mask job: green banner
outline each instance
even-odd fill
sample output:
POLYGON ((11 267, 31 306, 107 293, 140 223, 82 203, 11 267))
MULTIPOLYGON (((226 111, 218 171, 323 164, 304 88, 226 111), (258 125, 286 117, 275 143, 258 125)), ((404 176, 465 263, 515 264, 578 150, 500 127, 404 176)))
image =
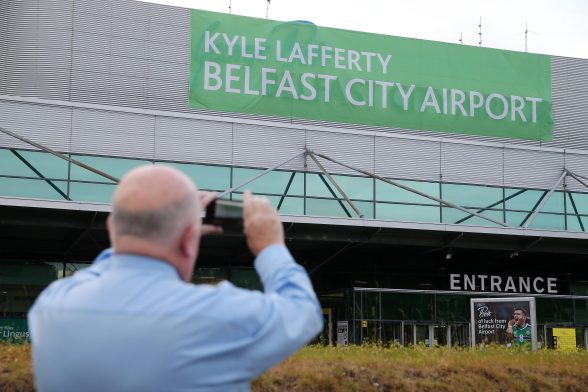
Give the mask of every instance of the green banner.
POLYGON ((337 122, 539 140, 551 140, 553 125, 551 94, 550 56, 459 45, 320 27, 304 22, 282 22, 195 10, 191 12, 191 59, 189 105, 195 108, 252 114, 269 115, 337 122))

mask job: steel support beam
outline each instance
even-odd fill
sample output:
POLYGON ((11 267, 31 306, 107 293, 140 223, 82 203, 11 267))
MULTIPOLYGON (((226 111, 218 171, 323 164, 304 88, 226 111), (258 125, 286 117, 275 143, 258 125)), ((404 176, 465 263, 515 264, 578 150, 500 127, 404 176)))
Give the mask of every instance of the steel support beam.
POLYGON ((71 199, 58 187, 51 180, 47 178, 20 154, 15 150, 14 149, 10 149, 10 151, 30 169, 42 179, 49 185, 65 199, 69 201, 71 201, 71 199))
POLYGON ((317 156, 338 164, 342 166, 387 183, 429 199, 466 213, 494 223, 504 227, 511 227, 507 224, 496 220, 473 211, 436 197, 422 192, 415 189, 364 170, 345 164, 319 153, 312 153, 317 156))
POLYGON ((284 192, 281 197, 277 207, 278 212, 279 211, 288 192, 295 176, 296 172, 292 172, 292 173, 287 184, 284 192))
POLYGON ((528 228, 532 222, 548 201, 555 191, 561 184, 564 180, 568 173, 565 169, 556 182, 542 200, 540 204, 535 208, 529 218, 523 226, 523 228, 528 228))
MULTIPOLYGON (((527 189, 523 189, 519 191, 486 207, 481 209, 477 209, 479 210, 475 211, 479 213, 492 208, 513 198, 527 191, 527 189)), ((459 224, 473 217, 473 215, 469 215, 469 216, 463 218, 455 222, 455 224, 459 224)))
POLYGON ((365 217, 359 210, 356 206, 341 188, 334 179, 327 171, 325 168, 318 160, 312 152, 309 152, 310 157, 312 158, 315 163, 326 176, 333 185, 351 206, 360 219, 365 217))
POLYGON ((224 191, 217 196, 217 198, 221 198, 248 184, 261 177, 272 171, 273 171, 286 164, 302 155, 306 154, 306 151, 302 151, 297 153, 291 157, 284 161, 272 167, 267 169, 251 178, 229 189, 224 191))
POLYGON ((64 160, 81 167, 96 174, 106 178, 118 184, 119 179, 92 167, 88 165, 73 159, 65 155, 60 153, 40 144, 30 140, 15 133, 4 128, 0 127, 0 132, 4 133, 21 141, 64 160))
POLYGON ((331 187, 327 181, 325 180, 323 175, 319 173, 318 176, 329 191, 333 197, 338 203, 344 211, 347 216, 347 217, 351 218, 351 215, 345 205, 338 197, 334 190, 331 187))

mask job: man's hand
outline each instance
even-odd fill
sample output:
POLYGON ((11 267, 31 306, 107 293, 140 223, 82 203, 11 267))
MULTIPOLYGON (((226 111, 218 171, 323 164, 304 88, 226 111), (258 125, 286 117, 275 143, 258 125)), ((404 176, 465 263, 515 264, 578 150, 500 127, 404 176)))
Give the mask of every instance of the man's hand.
POLYGON ((516 323, 517 322, 513 319, 511 320, 509 320, 508 325, 509 327, 513 327, 516 323))
POLYGON ((244 195, 243 217, 244 221, 244 231, 249 248, 254 255, 258 254, 267 247, 274 244, 284 244, 284 237, 283 228, 277 210, 271 206, 267 198, 255 197, 247 190, 244 195))
MULTIPOLYGON (((208 192, 198 191, 200 205, 201 211, 205 211, 208 205, 217 198, 216 192, 208 192)), ((202 224, 202 228, 201 232, 203 236, 211 234, 222 234, 223 230, 220 226, 206 224, 202 224)))

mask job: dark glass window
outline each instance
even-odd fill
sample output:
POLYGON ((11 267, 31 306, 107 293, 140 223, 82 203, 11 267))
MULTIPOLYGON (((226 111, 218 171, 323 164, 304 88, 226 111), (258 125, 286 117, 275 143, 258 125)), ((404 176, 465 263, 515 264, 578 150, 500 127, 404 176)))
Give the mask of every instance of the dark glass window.
POLYGON ((573 304, 571 299, 543 298, 536 298, 536 310, 538 323, 544 324, 548 323, 563 324, 571 324, 574 322, 573 317, 573 304))
POLYGON ((362 292, 362 319, 380 319, 380 293, 376 292, 362 292))
POLYGON ((436 321, 446 321, 451 322, 455 321, 470 322, 470 297, 463 295, 450 295, 436 294, 436 321))
POLYGON ((430 321, 434 320, 434 296, 431 294, 418 294, 400 293, 382 292, 382 319, 391 320, 403 320, 426 321, 430 321))

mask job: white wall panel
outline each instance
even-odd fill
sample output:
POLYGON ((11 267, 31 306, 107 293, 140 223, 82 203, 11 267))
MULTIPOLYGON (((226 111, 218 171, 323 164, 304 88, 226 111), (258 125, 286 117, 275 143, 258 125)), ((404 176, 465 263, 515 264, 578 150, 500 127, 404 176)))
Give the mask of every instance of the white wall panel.
POLYGON ((174 99, 180 101, 187 101, 188 87, 187 83, 180 82, 168 80, 150 80, 147 86, 147 95, 151 97, 157 97, 169 99, 174 99))
POLYGON ((148 26, 147 19, 128 19, 116 18, 112 17, 114 18, 109 18, 110 28, 110 32, 111 36, 116 37, 124 37, 137 40, 148 40, 148 26))
POLYGON ((76 108, 73 113, 72 150, 77 153, 108 155, 127 157, 152 159, 154 155, 154 130, 155 116, 151 116, 125 113, 82 109, 76 108))
POLYGON ((505 186, 513 187, 550 189, 556 182, 563 171, 564 167, 564 157, 563 153, 516 149, 504 149, 504 170, 505 186))
POLYGON ((144 85, 146 84, 147 70, 147 62, 145 59, 122 56, 110 56, 110 63, 109 72, 113 75, 119 75, 130 76, 138 83, 144 85))
POLYGON ((153 3, 151 3, 150 6, 149 16, 149 20, 153 23, 169 24, 177 26, 183 25, 184 26, 188 26, 190 23, 190 11, 188 8, 184 8, 169 6, 153 3))
POLYGON ((93 14, 89 13, 79 12, 75 11, 73 18, 73 22, 74 36, 78 31, 82 32, 95 34, 102 35, 111 35, 111 27, 110 22, 111 18, 104 15, 93 14))
POLYGON ((221 164, 231 165, 232 161, 232 124, 225 122, 219 122, 191 119, 185 119, 169 117, 157 116, 155 127, 155 159, 221 164))
POLYGON ((180 45, 157 42, 149 42, 149 59, 162 61, 174 63, 182 63, 189 64, 190 59, 189 54, 189 47, 180 45))
POLYGON ((187 89, 189 76, 189 65, 186 63, 174 63, 163 61, 148 60, 147 66, 148 68, 148 75, 149 79, 172 80, 184 83, 187 89))
MULTIPOLYGON (((298 152, 304 151, 305 139, 305 134, 303 130, 261 126, 235 123, 233 126, 233 164, 243 166, 250 166, 254 167, 267 168, 281 163, 294 155, 298 152)), ((304 160, 302 156, 282 167, 283 169, 300 170, 304 170, 304 160)))
MULTIPOLYGON (((566 169, 572 172, 583 176, 588 177, 588 155, 576 154, 565 152, 565 165, 566 169)), ((574 179, 570 177, 566 178, 567 190, 588 193, 588 188, 587 188, 574 179)), ((588 180, 581 179, 584 183, 588 184, 588 180)))
POLYGON ((376 173, 382 176, 396 178, 415 179, 429 181, 439 181, 440 167, 440 142, 382 137, 376 137, 376 173))
POLYGON ((471 145, 466 145, 451 143, 441 143, 441 171, 443 182, 472 183, 476 183, 490 185, 503 186, 503 181, 504 170, 503 163, 503 149, 485 146, 471 145))
POLYGON ((103 0, 99 1, 91 0, 75 0, 75 11, 78 12, 96 14, 106 16, 110 16, 112 12, 112 4, 113 0, 103 0))
POLYGON ((111 40, 110 36, 103 34, 96 34, 79 31, 76 31, 73 37, 73 44, 74 58, 76 54, 80 57, 87 55, 99 55, 97 54, 109 55, 111 48, 111 40))
POLYGON ((143 1, 125 1, 113 0, 111 2, 112 12, 112 16, 117 18, 144 21, 148 19, 149 12, 151 4, 143 1))
MULTIPOLYGON (((306 144, 308 149, 323 154, 341 162, 357 168, 371 172, 374 172, 374 137, 367 135, 341 134, 342 133, 312 131, 308 130, 306 144)), ((331 173, 360 175, 358 172, 344 167, 338 164, 318 158, 322 165, 331 173)), ((313 171, 320 170, 313 161, 308 160, 308 170, 313 171)))
MULTIPOLYGON (((0 100, 0 126, 21 136, 51 148, 64 152, 68 152, 70 148, 70 137, 71 109, 63 107, 44 105, 37 105, 6 101, 0 100)), ((0 146, 17 148, 34 149, 31 145, 25 143, 3 133, 0 133, 0 146)))
POLYGON ((144 59, 148 58, 148 42, 144 39, 135 39, 112 36, 110 43, 110 54, 113 56, 126 57, 124 58, 130 57, 144 59))
POLYGON ((177 25, 153 23, 150 23, 148 27, 149 35, 149 40, 155 42, 169 43, 174 45, 189 46, 190 42, 190 27, 187 25, 177 25))

